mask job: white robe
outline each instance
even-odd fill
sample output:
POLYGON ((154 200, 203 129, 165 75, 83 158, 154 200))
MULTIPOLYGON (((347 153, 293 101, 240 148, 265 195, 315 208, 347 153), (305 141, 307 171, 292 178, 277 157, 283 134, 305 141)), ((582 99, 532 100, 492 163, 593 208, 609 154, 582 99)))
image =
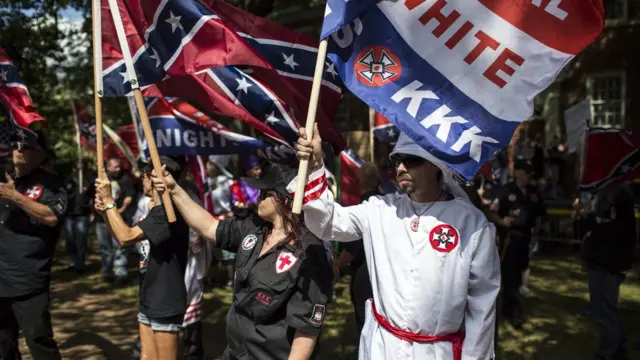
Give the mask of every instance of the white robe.
MULTIPOLYGON (((393 194, 372 198, 359 205, 344 208, 334 202, 334 196, 321 184, 322 170, 310 175, 304 196, 313 199, 304 203, 305 223, 308 229, 321 239, 343 242, 353 241, 362 238, 377 311, 395 327, 411 332, 426 335, 443 335, 465 331, 462 360, 488 360, 493 358, 495 310, 496 301, 500 288, 500 263, 495 241, 495 228, 478 209, 465 199, 457 198, 452 200, 426 204, 413 203, 418 215, 432 205, 420 219, 418 231, 412 231, 410 222, 416 217, 407 194, 393 194), (450 236, 443 238, 446 242, 430 241, 430 235, 433 230, 440 233, 443 229, 450 236), (447 246, 451 250, 439 251, 447 246)), ((361 334, 359 360, 391 360, 398 359, 449 360, 453 359, 451 342, 423 343, 412 343, 397 338, 379 325, 372 315, 370 303, 367 303, 365 326, 361 334)), ((289 186, 290 191, 295 190, 295 178, 289 186)))

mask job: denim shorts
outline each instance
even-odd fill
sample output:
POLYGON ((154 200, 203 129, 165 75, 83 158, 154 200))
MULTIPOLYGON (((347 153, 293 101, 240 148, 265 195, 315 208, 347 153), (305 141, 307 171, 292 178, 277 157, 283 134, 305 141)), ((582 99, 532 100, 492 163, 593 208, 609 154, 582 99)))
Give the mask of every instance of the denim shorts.
POLYGON ((180 332, 182 329, 182 324, 185 316, 178 316, 155 318, 149 318, 140 311, 138 314, 138 322, 145 325, 150 326, 153 331, 171 332, 174 333, 180 332))

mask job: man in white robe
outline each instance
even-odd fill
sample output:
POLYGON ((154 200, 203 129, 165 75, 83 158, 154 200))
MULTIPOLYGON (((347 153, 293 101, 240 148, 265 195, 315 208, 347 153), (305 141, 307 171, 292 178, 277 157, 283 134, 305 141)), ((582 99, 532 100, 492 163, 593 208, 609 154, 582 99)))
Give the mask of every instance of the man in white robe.
MULTIPOLYGON (((495 229, 482 212, 469 203, 466 195, 452 177, 450 169, 402 133, 391 156, 396 168, 398 183, 405 193, 373 197, 358 206, 340 207, 327 187, 319 136, 316 128, 313 141, 306 140, 306 132, 301 128, 301 136, 296 146, 297 158, 310 160, 310 174, 306 188, 303 209, 307 228, 321 239, 346 242, 363 238, 367 264, 372 284, 373 298, 367 304, 366 318, 360 341, 359 360, 419 359, 424 360, 488 360, 494 358, 494 329, 496 301, 500 288, 500 264, 495 242, 495 229)), ((295 191, 295 179, 289 186, 289 191, 295 191)))

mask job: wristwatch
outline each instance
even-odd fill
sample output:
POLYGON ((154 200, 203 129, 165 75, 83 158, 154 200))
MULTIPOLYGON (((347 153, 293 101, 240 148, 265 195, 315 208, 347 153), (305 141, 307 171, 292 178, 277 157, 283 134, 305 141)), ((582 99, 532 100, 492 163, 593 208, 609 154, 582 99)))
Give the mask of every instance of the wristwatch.
POLYGON ((104 206, 104 211, 106 211, 113 208, 116 208, 116 204, 112 202, 113 203, 110 203, 104 206))

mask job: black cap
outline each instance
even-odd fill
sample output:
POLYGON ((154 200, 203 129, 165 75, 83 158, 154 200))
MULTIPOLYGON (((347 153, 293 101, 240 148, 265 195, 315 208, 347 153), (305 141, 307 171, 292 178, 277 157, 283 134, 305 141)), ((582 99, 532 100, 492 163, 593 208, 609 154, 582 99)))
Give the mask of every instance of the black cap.
POLYGON ((19 143, 24 145, 38 148, 48 153, 50 149, 49 148, 47 143, 43 132, 34 130, 27 130, 22 128, 13 131, 10 137, 10 142, 15 143, 19 143))
POLYGON ((286 189, 287 185, 296 177, 297 173, 293 168, 278 164, 271 164, 262 173, 259 178, 242 178, 251 187, 262 190, 272 189, 287 197, 292 198, 291 194, 286 189))
MULTIPOLYGON (((182 170, 182 165, 177 161, 169 157, 165 156, 161 156, 160 161, 162 165, 166 166, 166 170, 171 174, 174 179, 178 180, 181 174, 182 170)), ((151 161, 147 162, 140 162, 145 166, 139 167, 140 171, 144 174, 150 174, 154 170, 153 165, 151 161)))
POLYGON ((529 161, 523 159, 519 159, 514 162, 514 170, 520 170, 524 171, 528 173, 532 173, 533 171, 533 167, 529 161))

